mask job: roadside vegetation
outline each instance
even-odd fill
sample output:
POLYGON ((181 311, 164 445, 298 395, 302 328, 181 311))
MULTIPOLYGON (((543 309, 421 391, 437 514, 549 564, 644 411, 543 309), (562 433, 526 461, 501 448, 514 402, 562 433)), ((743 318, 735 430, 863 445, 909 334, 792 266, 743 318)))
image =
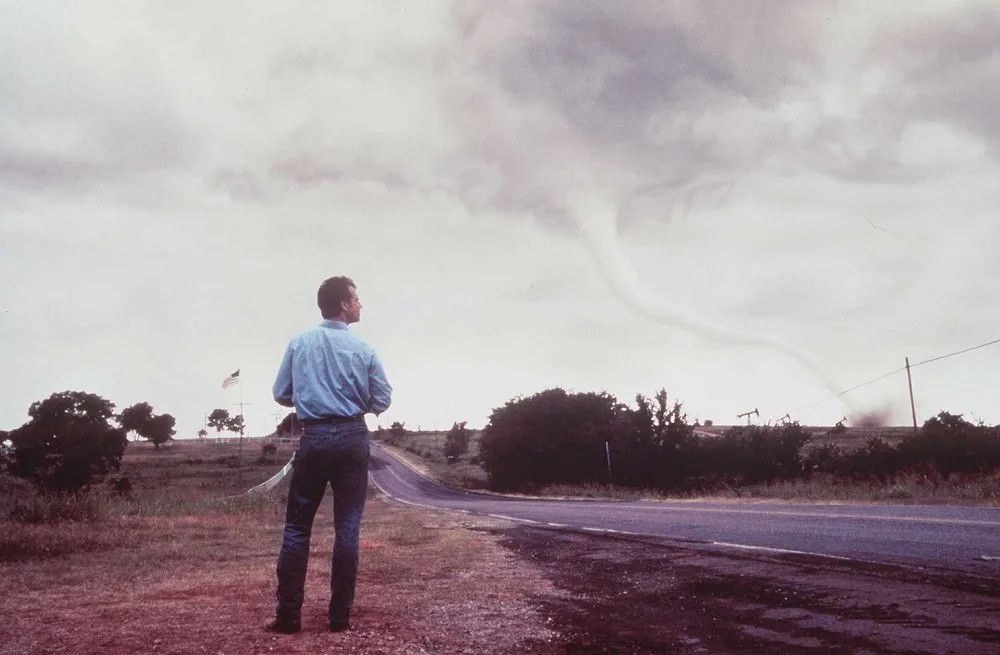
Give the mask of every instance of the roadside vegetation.
POLYGON ((826 429, 810 428, 793 422, 772 426, 749 425, 710 430, 689 423, 679 402, 669 402, 664 389, 650 398, 639 395, 631 408, 606 393, 572 393, 552 388, 528 397, 519 397, 494 410, 483 431, 470 431, 468 445, 460 455, 446 454, 447 433, 411 433, 400 423, 379 434, 386 442, 416 455, 436 476, 451 484, 509 492, 564 496, 629 498, 648 497, 692 498, 703 497, 890 502, 954 502, 1000 504, 1000 427, 971 423, 958 414, 942 412, 926 421, 916 433, 908 429, 870 430, 863 434, 840 425, 826 429))
POLYGON ((464 428, 465 422, 461 423, 469 440, 463 453, 449 457, 445 452, 449 431, 407 431, 404 423, 396 422, 388 429, 380 429, 374 434, 375 438, 389 445, 411 454, 434 477, 448 484, 469 489, 488 489, 489 479, 479 460, 479 445, 482 431, 464 428))

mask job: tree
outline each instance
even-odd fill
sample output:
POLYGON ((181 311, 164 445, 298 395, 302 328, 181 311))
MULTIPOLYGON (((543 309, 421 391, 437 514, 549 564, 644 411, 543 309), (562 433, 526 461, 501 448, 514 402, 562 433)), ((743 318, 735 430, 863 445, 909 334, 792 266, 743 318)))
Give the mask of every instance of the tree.
POLYGON ((131 406, 122 410, 118 416, 118 421, 120 425, 127 433, 133 432, 140 436, 144 437, 143 433, 153 417, 153 408, 148 402, 142 402, 131 406))
POLYGON ((403 422, 396 421, 391 424, 388 430, 388 436, 386 439, 387 443, 394 445, 400 445, 407 434, 407 431, 403 422))
POLYGON ((128 432, 134 432, 139 436, 153 443, 154 447, 158 449, 160 445, 171 439, 175 433, 175 418, 169 414, 155 415, 151 406, 144 401, 122 410, 118 417, 119 425, 128 432))
POLYGON ((230 418, 227 425, 227 429, 232 432, 242 434, 245 426, 244 419, 243 415, 237 415, 230 418))
POLYGON ((79 391, 66 391, 53 394, 46 400, 33 402, 28 411, 31 420, 9 434, 13 449, 11 472, 18 476, 31 479, 46 491, 66 491, 75 492, 88 486, 95 475, 101 475, 118 469, 127 443, 125 430, 114 426, 108 421, 114 417, 114 404, 97 395, 79 391))
POLYGON ((213 427, 217 430, 217 434, 224 430, 229 430, 230 428, 231 418, 228 410, 224 409, 215 409, 208 415, 207 424, 209 427, 213 427))
POLYGON ((467 421, 453 423, 453 427, 449 431, 446 436, 444 450, 444 454, 450 461, 467 452, 471 435, 471 431, 466 428, 467 421))
POLYGON ((201 440, 205 439, 208 433, 205 429, 200 429, 197 434, 197 435, 201 440))
POLYGON ((608 480, 604 442, 612 441, 626 408, 608 393, 568 393, 559 387, 540 392, 526 398, 517 398, 493 410, 480 442, 480 459, 495 489, 525 489, 547 484, 576 484, 608 480))
POLYGON ((171 414, 161 414, 153 417, 149 424, 147 425, 146 432, 143 436, 154 444, 154 447, 158 449, 161 444, 172 439, 173 435, 176 433, 175 428, 176 420, 171 414))

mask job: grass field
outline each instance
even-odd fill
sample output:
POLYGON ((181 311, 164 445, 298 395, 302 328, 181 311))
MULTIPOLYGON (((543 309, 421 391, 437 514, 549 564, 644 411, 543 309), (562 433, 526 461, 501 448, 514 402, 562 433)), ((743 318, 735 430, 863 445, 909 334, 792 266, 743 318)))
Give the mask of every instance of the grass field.
POLYGON ((273 463, 258 462, 259 448, 244 448, 244 468, 236 468, 236 445, 176 441, 156 451, 146 443, 129 444, 121 472, 135 485, 130 498, 120 498, 100 488, 79 499, 39 499, 23 481, 0 478, 0 577, 5 583, 0 605, 0 653, 190 653, 331 652, 396 653, 516 652, 523 635, 544 640, 547 631, 524 597, 533 591, 544 592, 548 585, 529 568, 509 565, 511 556, 487 530, 501 523, 405 507, 370 496, 362 529, 361 570, 351 632, 335 635, 328 634, 325 621, 333 522, 328 498, 320 510, 314 532, 302 634, 278 637, 260 630, 274 610, 274 561, 279 547, 286 482, 267 494, 245 497, 241 492, 273 474, 288 460, 290 444, 273 463), (508 618, 516 618, 520 630, 510 631, 508 618))

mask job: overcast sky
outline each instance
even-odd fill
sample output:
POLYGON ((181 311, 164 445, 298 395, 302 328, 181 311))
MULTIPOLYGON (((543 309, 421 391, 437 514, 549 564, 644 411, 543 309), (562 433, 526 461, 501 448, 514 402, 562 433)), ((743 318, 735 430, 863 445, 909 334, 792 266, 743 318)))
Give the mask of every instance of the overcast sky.
MULTIPOLYGON (((762 422, 785 415, 814 425, 886 411, 892 423, 910 423, 905 372, 835 398, 836 393, 914 363, 1000 338, 1000 5, 996 1, 826 2, 583 2, 23 2, 0 0, 0 430, 21 426, 30 403, 66 389, 99 393, 122 407, 144 400, 178 418, 178 436, 194 436, 209 411, 244 401, 250 435, 274 429, 271 384, 288 338, 320 320, 314 296, 320 280, 343 273, 355 279, 365 309, 354 330, 378 350, 396 391, 382 422, 443 429, 460 420, 478 428, 506 400, 556 386, 577 391, 609 391, 625 402, 664 387, 692 418, 735 424, 739 413, 759 407, 762 422), (220 382, 237 368, 243 384, 223 391, 220 382)), ((918 420, 945 410, 1000 424, 1000 344, 913 369, 918 420)))

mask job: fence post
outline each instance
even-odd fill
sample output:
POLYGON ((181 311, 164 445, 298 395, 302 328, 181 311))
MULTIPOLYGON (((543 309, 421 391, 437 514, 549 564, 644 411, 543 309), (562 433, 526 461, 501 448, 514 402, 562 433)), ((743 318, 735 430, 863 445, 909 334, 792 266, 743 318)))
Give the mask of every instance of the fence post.
POLYGON ((607 464, 609 476, 609 485, 613 485, 612 471, 610 453, 609 447, 609 443, 606 439, 605 445, 607 464))

